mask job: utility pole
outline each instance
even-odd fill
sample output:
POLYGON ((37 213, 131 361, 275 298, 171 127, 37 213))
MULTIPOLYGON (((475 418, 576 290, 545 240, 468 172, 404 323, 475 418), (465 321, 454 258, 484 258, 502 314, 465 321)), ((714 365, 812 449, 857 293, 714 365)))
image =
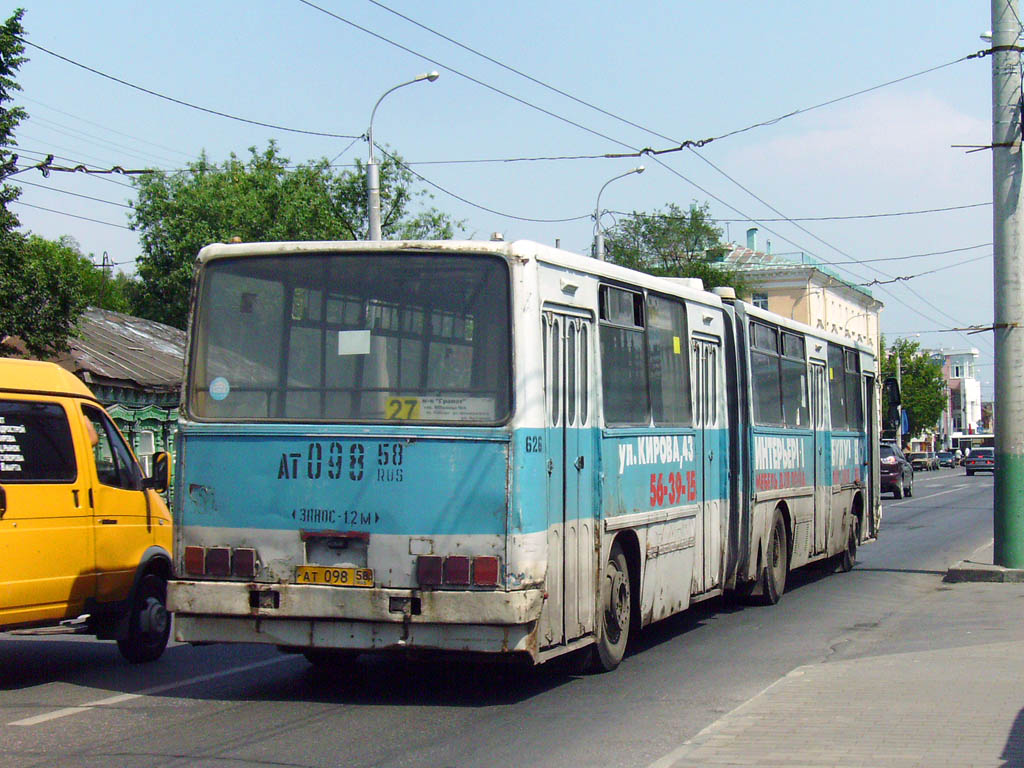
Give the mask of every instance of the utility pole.
POLYGON ((1020 28, 1017 9, 1018 0, 991 0, 992 27, 993 189, 995 391, 1000 417, 995 436, 994 565, 1017 569, 1024 568, 1024 385, 1024 329, 1022 322, 1024 270, 1021 206, 1024 201, 1022 194, 1021 117, 1020 28))
POLYGON ((895 377, 899 387, 901 404, 898 407, 898 411, 899 421, 896 430, 896 440, 897 446, 902 452, 903 446, 903 428, 902 430, 903 418, 902 393, 901 356, 899 352, 896 352, 895 359, 895 377))

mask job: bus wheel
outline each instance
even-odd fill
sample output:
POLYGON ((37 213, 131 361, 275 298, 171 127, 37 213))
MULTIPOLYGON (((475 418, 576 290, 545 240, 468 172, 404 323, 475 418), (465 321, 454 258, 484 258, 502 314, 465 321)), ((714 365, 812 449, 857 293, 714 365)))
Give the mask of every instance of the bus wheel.
POLYGON ((780 510, 776 509, 772 529, 766 560, 761 576, 761 601, 767 605, 772 605, 777 603, 784 591, 788 570, 788 545, 784 518, 780 510))
POLYGON ((618 666, 624 655, 628 639, 631 617, 632 600, 630 576, 626 559, 618 540, 613 545, 603 572, 600 600, 600 618, 599 633, 594 661, 595 670, 611 671, 618 666))
POLYGON ((854 517, 851 523, 846 549, 838 556, 838 563, 837 570, 840 572, 849 572, 853 567, 856 561, 856 556, 860 533, 860 522, 859 518, 854 517))
POLYGON ((167 588, 165 580, 159 576, 151 573, 143 577, 132 600, 128 620, 128 628, 124 637, 120 637, 117 641, 120 652, 130 663, 140 663, 152 661, 161 656, 168 641, 171 623, 171 618, 166 608, 166 598, 167 588))

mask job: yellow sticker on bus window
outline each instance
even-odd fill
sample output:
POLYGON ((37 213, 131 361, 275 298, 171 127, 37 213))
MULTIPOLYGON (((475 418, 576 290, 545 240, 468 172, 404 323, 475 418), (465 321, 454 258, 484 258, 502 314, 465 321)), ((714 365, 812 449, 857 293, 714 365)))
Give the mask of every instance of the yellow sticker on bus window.
POLYGON ((679 336, 673 336, 673 348, 674 354, 678 355, 681 354, 681 341, 679 336))
POLYGON ((385 413, 387 419, 398 420, 417 420, 421 418, 420 413, 421 409, 420 404, 420 399, 412 397, 393 397, 387 399, 385 405, 385 413))

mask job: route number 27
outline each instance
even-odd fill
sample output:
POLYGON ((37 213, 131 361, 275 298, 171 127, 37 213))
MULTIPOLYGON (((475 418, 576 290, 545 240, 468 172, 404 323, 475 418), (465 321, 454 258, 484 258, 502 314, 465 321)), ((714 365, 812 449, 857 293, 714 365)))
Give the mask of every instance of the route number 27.
POLYGON ((420 400, 417 398, 389 398, 386 402, 386 418, 393 420, 414 420, 420 418, 420 400))

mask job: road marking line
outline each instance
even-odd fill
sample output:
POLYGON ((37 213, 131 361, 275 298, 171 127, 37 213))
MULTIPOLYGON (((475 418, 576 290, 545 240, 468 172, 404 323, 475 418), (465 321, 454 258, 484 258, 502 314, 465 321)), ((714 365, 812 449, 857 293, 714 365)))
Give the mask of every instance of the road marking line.
POLYGON ((946 490, 926 496, 916 496, 909 499, 905 499, 901 501, 891 503, 885 508, 890 508, 893 506, 897 506, 902 504, 925 500, 953 492, 969 487, 972 484, 964 483, 946 490))
POLYGON ((281 656, 243 666, 197 676, 149 688, 133 693, 120 694, 73 707, 63 708, 47 713, 8 723, 13 726, 32 726, 90 710, 96 707, 118 704, 134 699, 196 684, 240 673, 291 660, 295 657, 281 656))

